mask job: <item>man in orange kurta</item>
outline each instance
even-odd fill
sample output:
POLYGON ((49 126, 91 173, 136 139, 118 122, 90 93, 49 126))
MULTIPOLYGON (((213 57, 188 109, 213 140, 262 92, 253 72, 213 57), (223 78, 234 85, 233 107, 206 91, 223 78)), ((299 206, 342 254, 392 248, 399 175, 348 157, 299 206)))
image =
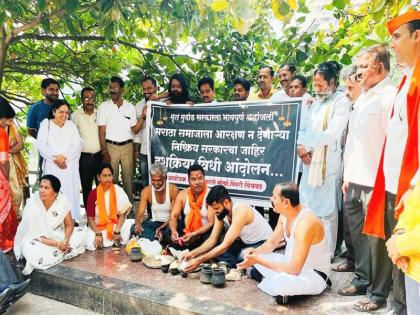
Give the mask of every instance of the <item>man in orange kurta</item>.
POLYGON ((399 91, 396 97, 387 132, 387 136, 382 155, 371 200, 368 208, 363 233, 371 235, 372 269, 372 285, 368 288, 367 299, 356 303, 355 308, 360 311, 369 311, 374 310, 385 304, 391 287, 393 277, 393 295, 398 314, 404 312, 405 304, 404 279, 402 273, 395 267, 393 271, 391 260, 387 257, 385 242, 392 234, 399 215, 403 209, 396 206, 404 193, 408 190, 411 181, 418 170, 419 162, 419 128, 420 76, 420 12, 412 10, 387 22, 388 31, 392 36, 391 47, 397 60, 398 65, 403 69, 404 75, 399 87, 399 91))

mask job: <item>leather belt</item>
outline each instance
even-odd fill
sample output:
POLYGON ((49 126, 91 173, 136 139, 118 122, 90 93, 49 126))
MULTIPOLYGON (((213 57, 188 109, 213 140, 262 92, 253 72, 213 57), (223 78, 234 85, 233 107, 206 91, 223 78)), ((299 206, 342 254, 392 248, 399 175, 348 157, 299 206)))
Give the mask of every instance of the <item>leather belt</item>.
POLYGON ((134 142, 133 141, 131 138, 130 140, 122 141, 124 142, 119 142, 108 140, 106 140, 106 142, 114 145, 121 146, 134 142))
POLYGON ((81 152, 81 155, 90 156, 100 155, 101 153, 101 151, 99 151, 95 153, 83 152, 81 152))

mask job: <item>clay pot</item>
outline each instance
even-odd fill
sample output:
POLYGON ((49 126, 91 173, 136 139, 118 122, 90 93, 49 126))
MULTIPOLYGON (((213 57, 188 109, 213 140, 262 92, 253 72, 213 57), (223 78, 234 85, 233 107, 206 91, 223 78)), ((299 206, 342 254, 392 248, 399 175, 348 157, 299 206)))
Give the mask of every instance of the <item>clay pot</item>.
POLYGON ((200 277, 200 282, 204 283, 205 284, 209 284, 211 283, 212 273, 212 269, 210 264, 203 264, 202 267, 200 277))
POLYGON ((170 264, 164 264, 166 265, 161 265, 161 269, 163 273, 168 273, 170 264))
POLYGON ((223 269, 219 268, 220 269, 213 269, 213 270, 211 278, 211 285, 212 283, 214 287, 223 287, 225 284, 226 283, 225 272, 223 269))
POLYGON ((143 256, 140 247, 132 247, 130 253, 130 260, 134 262, 137 261, 141 261, 143 256))

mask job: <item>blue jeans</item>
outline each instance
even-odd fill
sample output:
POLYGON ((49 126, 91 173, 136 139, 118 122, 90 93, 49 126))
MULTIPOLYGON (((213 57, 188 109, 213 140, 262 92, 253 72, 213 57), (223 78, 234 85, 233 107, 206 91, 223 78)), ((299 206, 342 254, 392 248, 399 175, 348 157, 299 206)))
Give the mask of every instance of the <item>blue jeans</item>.
POLYGON ((2 251, 0 249, 0 293, 9 287, 10 284, 17 283, 18 279, 15 273, 8 260, 2 251))
POLYGON ((243 250, 250 247, 255 248, 259 247, 259 246, 265 242, 265 240, 260 241, 252 244, 246 244, 240 240, 236 240, 229 248, 226 252, 222 254, 217 257, 218 260, 221 261, 227 262, 230 268, 236 268, 236 264, 240 263, 243 259, 243 250))

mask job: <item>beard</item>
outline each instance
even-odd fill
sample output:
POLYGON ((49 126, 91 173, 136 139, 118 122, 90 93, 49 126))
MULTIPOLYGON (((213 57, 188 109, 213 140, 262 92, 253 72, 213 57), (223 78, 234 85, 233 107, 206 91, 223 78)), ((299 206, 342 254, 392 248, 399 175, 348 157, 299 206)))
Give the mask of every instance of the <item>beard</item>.
POLYGON ((57 95, 53 95, 47 94, 45 95, 46 99, 47 99, 52 102, 55 102, 58 98, 58 96, 57 95))
POLYGON ((217 219, 220 221, 222 221, 227 215, 229 213, 228 209, 224 208, 221 212, 216 215, 217 219))
POLYGON ((316 93, 315 100, 320 101, 324 101, 331 97, 331 95, 334 93, 329 89, 324 93, 316 93))
POLYGON ((187 93, 176 91, 178 90, 174 90, 169 92, 170 100, 175 104, 184 104, 187 102, 188 98, 186 94, 187 93))

